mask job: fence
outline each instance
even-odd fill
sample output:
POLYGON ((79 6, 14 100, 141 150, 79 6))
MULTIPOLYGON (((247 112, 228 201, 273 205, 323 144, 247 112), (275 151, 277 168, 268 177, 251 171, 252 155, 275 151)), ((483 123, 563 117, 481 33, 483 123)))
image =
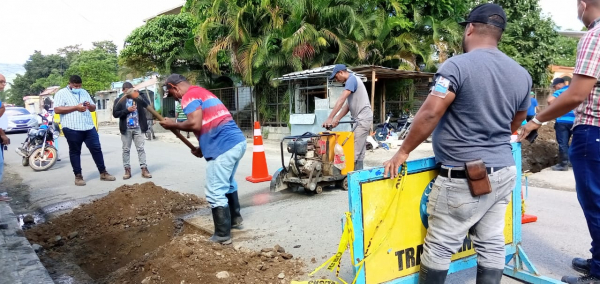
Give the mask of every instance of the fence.
POLYGON ((220 99, 230 112, 234 120, 247 137, 253 137, 253 123, 256 117, 255 107, 253 95, 253 87, 230 87, 228 88, 212 89, 210 90, 216 97, 220 99))

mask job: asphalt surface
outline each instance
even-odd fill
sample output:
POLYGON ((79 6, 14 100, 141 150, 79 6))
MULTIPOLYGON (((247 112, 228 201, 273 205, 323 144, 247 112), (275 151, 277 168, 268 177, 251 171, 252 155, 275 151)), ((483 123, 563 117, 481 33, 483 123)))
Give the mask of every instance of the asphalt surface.
MULTIPOLYGON (((107 170, 118 178, 115 182, 100 181, 99 176, 88 150, 84 146, 82 153, 83 175, 87 182, 86 187, 76 187, 68 156, 66 139, 60 138, 60 156, 63 160, 46 172, 35 172, 29 167, 21 167, 21 158, 13 151, 25 138, 24 134, 10 134, 11 142, 5 161, 10 171, 16 172, 31 189, 30 200, 33 207, 51 209, 57 204, 75 204, 90 197, 105 194, 121 185, 151 181, 168 189, 203 197, 205 161, 192 156, 186 146, 180 143, 169 143, 164 139, 146 142, 148 167, 154 177, 149 180, 143 179, 139 168, 133 167, 133 178, 124 182, 121 177, 123 173, 120 136, 111 133, 117 133, 116 129, 101 129, 100 136, 107 170)), ((279 244, 295 256, 305 259, 308 271, 315 268, 336 251, 341 233, 341 218, 348 209, 347 193, 339 189, 327 189, 321 195, 309 195, 302 192, 269 194, 269 183, 254 184, 245 181, 245 177, 252 174, 252 148, 250 144, 236 175, 245 223, 245 231, 236 241, 249 248, 261 248, 279 244), (313 257, 316 263, 310 262, 313 257)), ((589 257, 588 251, 591 240, 574 192, 537 188, 530 188, 527 204, 527 213, 539 216, 537 223, 523 225, 523 248, 542 274, 558 279, 563 275, 575 273, 570 268, 571 257, 589 257)), ((277 143, 269 143, 265 148, 269 172, 272 173, 281 166, 281 159, 277 143)), ((475 283, 475 270, 471 269, 448 277, 447 283, 475 283)), ((353 273, 347 257, 342 265, 342 278, 351 281, 353 273)), ((132 166, 137 164, 137 155, 134 149, 131 155, 132 166)), ((504 276, 502 283, 520 283, 504 276)), ((322 274, 334 278, 332 274, 322 274)))

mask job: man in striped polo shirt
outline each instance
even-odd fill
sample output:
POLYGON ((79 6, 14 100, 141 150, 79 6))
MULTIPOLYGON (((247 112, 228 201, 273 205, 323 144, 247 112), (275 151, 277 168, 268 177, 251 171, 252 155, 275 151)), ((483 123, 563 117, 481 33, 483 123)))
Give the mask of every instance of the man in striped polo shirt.
POLYGON ((578 17, 589 30, 580 40, 577 49, 577 58, 572 81, 569 88, 565 91, 549 106, 541 112, 524 127, 518 139, 523 139, 528 136, 530 132, 539 128, 543 123, 559 117, 574 109, 576 116, 574 123, 572 142, 569 151, 569 158, 572 165, 576 183, 577 196, 587 222, 592 241, 590 251, 593 256, 589 259, 576 258, 571 261, 574 269, 587 275, 580 277, 566 276, 562 278, 563 282, 575 284, 600 283, 600 178, 598 174, 600 170, 600 84, 598 80, 600 76, 600 0, 577 0, 578 17))
POLYGON ((96 106, 88 92, 82 89, 82 79, 77 74, 70 77, 68 86, 58 91, 54 97, 54 112, 60 115, 60 121, 64 135, 68 142, 70 159, 75 177, 75 183, 78 187, 87 185, 83 178, 80 158, 82 145, 84 142, 89 150, 100 173, 100 179, 104 181, 112 181, 116 180, 114 176, 110 175, 106 170, 98 134, 93 121, 90 111, 96 111, 96 106))
POLYGON ((215 228, 215 232, 210 241, 226 244, 231 243, 230 228, 240 228, 242 223, 235 174, 240 161, 246 150, 246 139, 229 112, 222 102, 208 90, 200 87, 191 85, 183 75, 173 74, 167 78, 165 85, 165 91, 181 103, 183 110, 187 117, 186 121, 179 123, 168 120, 159 123, 166 129, 174 129, 193 132, 199 141, 200 147, 191 153, 200 158, 204 156, 208 163, 205 180, 206 184, 205 191, 206 198, 212 208, 212 214, 215 228))

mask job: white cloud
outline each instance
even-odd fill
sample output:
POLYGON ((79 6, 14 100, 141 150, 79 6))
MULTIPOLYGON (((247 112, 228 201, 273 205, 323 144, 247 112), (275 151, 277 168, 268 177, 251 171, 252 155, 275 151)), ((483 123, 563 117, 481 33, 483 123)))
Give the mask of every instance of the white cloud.
POLYGON ((540 4, 544 13, 550 17, 561 29, 561 30, 565 30, 569 29, 579 31, 585 26, 577 19, 577 0, 540 0, 540 4))
POLYGON ((45 54, 55 53, 57 49, 69 45, 82 44, 84 48, 90 48, 93 41, 111 40, 121 47, 125 38, 133 29, 144 24, 143 20, 158 13, 184 3, 183 0, 42 0, 0 0, 0 63, 12 63, 23 64, 35 50, 40 50, 45 54))

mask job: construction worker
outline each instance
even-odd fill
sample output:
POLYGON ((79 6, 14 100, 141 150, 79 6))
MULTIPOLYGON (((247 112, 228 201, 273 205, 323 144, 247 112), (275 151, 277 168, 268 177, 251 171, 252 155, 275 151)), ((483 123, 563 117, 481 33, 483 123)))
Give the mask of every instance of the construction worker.
POLYGON ((574 258, 571 265, 576 271, 586 274, 582 277, 572 276, 563 276, 562 281, 567 283, 576 284, 600 283, 600 178, 598 174, 600 170, 600 85, 597 81, 600 77, 600 1, 594 0, 577 0, 578 17, 589 30, 579 41, 576 62, 571 83, 567 89, 525 126, 519 136, 520 140, 525 139, 531 132, 540 128, 543 123, 561 117, 575 109, 574 127, 572 131, 572 141, 569 151, 569 160, 572 165, 576 183, 576 189, 578 200, 583 210, 592 240, 590 252, 591 252, 591 259, 574 258))
POLYGON ((477 284, 500 284, 505 264, 505 249, 504 230, 506 209, 516 182, 517 172, 510 142, 511 134, 518 129, 526 118, 530 102, 532 79, 525 69, 498 49, 498 45, 506 25, 506 15, 501 6, 494 4, 484 4, 473 8, 464 24, 463 48, 465 53, 448 59, 439 69, 434 78, 435 84, 426 100, 414 118, 413 124, 420 127, 413 127, 399 150, 391 160, 384 162, 384 176, 397 177, 400 166, 407 160, 410 153, 433 132, 433 145, 436 161, 442 165, 428 198, 427 210, 428 216, 428 228, 421 260, 419 284, 444 283, 453 254, 461 248, 468 233, 478 255, 477 284))
POLYGON ((169 96, 173 96, 176 100, 181 102, 183 110, 187 117, 185 121, 178 123, 171 120, 164 120, 159 123, 166 129, 173 130, 190 131, 194 133, 200 142, 200 147, 191 152, 198 157, 204 157, 208 162, 205 180, 206 184, 205 191, 206 198, 212 209, 212 214, 215 228, 214 233, 210 240, 218 243, 231 244, 230 228, 240 228, 243 220, 240 213, 240 207, 238 195, 238 186, 235 180, 235 174, 239 164, 246 150, 246 138, 233 119, 230 113, 221 101, 209 91, 203 88, 191 85, 183 75, 173 74, 166 79, 165 88, 169 96))
POLYGON ((369 100, 367 91, 362 81, 354 74, 349 72, 344 64, 336 64, 329 79, 330 80, 335 79, 337 82, 344 83, 345 89, 337 101, 331 113, 327 119, 323 124, 323 128, 332 128, 337 126, 342 118, 349 112, 352 118, 357 124, 354 134, 355 164, 354 170, 362 170, 365 154, 367 137, 369 136, 373 121, 373 112, 369 100))

